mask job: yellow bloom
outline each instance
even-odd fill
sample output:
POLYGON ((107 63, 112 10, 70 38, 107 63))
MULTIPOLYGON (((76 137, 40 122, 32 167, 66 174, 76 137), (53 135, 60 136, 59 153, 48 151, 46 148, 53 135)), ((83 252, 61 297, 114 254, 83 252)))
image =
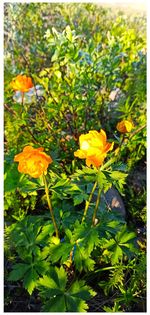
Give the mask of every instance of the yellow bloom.
POLYGON ((116 127, 119 132, 124 133, 130 132, 133 128, 134 126, 132 122, 127 120, 122 120, 120 123, 119 121, 116 127))
POLYGON ((44 152, 43 151, 44 149, 40 147, 41 148, 35 149, 31 147, 33 146, 26 146, 21 153, 17 154, 14 158, 14 161, 19 162, 18 169, 18 171, 25 174, 29 174, 32 177, 37 178, 41 176, 42 174, 46 174, 48 166, 52 161, 51 157, 49 156, 44 152))
POLYGON ((86 165, 88 166, 93 165, 97 167, 99 167, 103 162, 106 157, 108 151, 113 149, 113 144, 115 143, 111 143, 107 142, 107 139, 105 131, 101 129, 101 131, 100 132, 94 131, 96 130, 89 131, 89 133, 80 136, 79 139, 80 149, 75 152, 74 151, 74 156, 79 158, 82 159, 86 159, 86 165))
POLYGON ((10 86, 16 91, 18 91, 22 92, 22 93, 30 91, 28 90, 33 87, 33 83, 31 78, 26 76, 27 75, 18 75, 15 79, 14 78, 10 84, 10 86))

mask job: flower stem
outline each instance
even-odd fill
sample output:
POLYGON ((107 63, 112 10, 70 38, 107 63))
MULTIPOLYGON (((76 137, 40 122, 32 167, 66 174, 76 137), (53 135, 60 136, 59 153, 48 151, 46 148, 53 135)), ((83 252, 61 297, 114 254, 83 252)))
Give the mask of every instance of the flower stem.
POLYGON ((24 104, 24 92, 21 93, 22 97, 22 107, 24 104))
POLYGON ((87 211, 89 207, 89 205, 91 201, 92 197, 97 185, 97 181, 96 180, 95 184, 94 184, 90 194, 88 202, 87 200, 86 203, 83 216, 82 219, 82 223, 84 221, 87 213, 87 211))
POLYGON ((95 224, 96 215, 100 201, 101 191, 101 190, 99 187, 98 194, 95 207, 92 219, 92 223, 94 227, 95 224))
POLYGON ((51 202, 49 195, 49 192, 47 183, 45 175, 43 173, 43 179, 45 187, 45 191, 47 199, 48 205, 50 212, 53 223, 55 229, 56 237, 59 237, 58 227, 57 226, 54 216, 52 207, 51 202))

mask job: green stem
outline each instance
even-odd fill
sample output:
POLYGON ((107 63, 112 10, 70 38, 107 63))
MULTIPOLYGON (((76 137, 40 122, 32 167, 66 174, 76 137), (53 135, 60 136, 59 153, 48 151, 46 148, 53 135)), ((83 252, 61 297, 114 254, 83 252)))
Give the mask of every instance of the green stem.
POLYGON ((94 227, 95 224, 95 221, 98 208, 100 202, 101 190, 99 187, 98 194, 95 207, 92 219, 92 223, 94 227))
POLYGON ((45 187, 45 191, 47 199, 48 205, 50 212, 53 223, 55 229, 56 235, 56 237, 59 237, 58 227, 57 226, 54 216, 52 207, 51 202, 49 195, 49 192, 47 183, 45 175, 43 173, 43 179, 45 187))
POLYGON ((97 185, 97 181, 96 180, 95 184, 94 184, 90 194, 88 202, 87 200, 86 203, 83 216, 82 219, 82 223, 84 221, 87 213, 87 211, 89 207, 89 205, 91 201, 92 197, 97 185))
POLYGON ((24 104, 24 92, 21 93, 22 97, 22 107, 24 104))

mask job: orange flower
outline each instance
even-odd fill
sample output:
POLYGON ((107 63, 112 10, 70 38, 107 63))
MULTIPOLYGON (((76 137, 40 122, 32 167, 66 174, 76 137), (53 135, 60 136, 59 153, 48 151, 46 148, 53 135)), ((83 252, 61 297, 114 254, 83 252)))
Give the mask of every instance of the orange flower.
POLYGON ((107 139, 105 131, 101 129, 101 131, 100 132, 94 131, 96 130, 89 131, 89 133, 80 136, 79 139, 80 149, 75 152, 74 151, 74 156, 79 158, 82 159, 86 159, 86 165, 88 166, 93 165, 97 167, 99 167, 103 162, 106 156, 108 151, 113 149, 113 144, 115 143, 111 143, 107 142, 107 139))
POLYGON ((42 174, 46 174, 47 173, 47 169, 49 164, 52 163, 52 158, 42 151, 45 149, 41 148, 35 149, 31 147, 33 146, 26 146, 21 153, 17 154, 14 158, 14 161, 19 162, 18 169, 18 171, 25 174, 28 174, 32 177, 37 178, 41 176, 42 174))
POLYGON ((31 78, 26 76, 27 75, 18 75, 15 79, 14 78, 10 84, 10 86, 16 91, 18 91, 22 92, 22 93, 30 91, 28 90, 33 87, 33 83, 31 78))
POLYGON ((120 123, 119 121, 116 127, 119 132, 124 133, 130 132, 133 128, 134 126, 132 122, 127 120, 122 120, 120 123))

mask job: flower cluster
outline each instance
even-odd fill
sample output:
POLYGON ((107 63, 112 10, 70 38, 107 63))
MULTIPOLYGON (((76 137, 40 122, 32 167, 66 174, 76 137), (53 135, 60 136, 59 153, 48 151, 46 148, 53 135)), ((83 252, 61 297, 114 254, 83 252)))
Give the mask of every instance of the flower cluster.
POLYGON ((101 131, 99 132, 95 130, 90 131, 86 134, 82 134, 79 138, 80 149, 75 152, 74 151, 74 156, 79 158, 82 159, 86 159, 86 165, 89 166, 93 165, 94 166, 98 167, 103 164, 104 159, 106 158, 107 152, 113 149, 113 147, 114 143, 111 143, 107 142, 107 139, 105 131, 101 129, 101 131))
POLYGON ((44 149, 40 147, 40 148, 35 149, 31 146, 26 146, 21 153, 17 154, 14 158, 14 161, 19 162, 18 169, 19 172, 30 175, 31 177, 36 178, 40 177, 42 174, 46 174, 48 166, 52 161, 51 157, 49 156, 44 152, 43 151, 44 149))

